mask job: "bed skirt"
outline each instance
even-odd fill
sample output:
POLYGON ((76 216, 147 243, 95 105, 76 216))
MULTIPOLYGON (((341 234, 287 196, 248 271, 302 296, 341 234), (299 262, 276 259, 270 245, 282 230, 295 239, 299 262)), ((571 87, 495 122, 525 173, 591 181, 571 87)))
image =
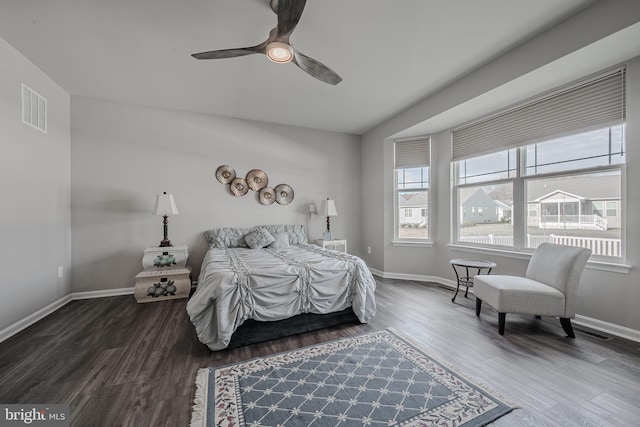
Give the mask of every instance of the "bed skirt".
POLYGON ((323 314, 304 313, 286 319, 275 321, 258 321, 251 319, 244 322, 234 333, 227 348, 234 348, 266 341, 339 325, 348 323, 357 324, 361 324, 351 307, 346 309, 338 312, 323 314))

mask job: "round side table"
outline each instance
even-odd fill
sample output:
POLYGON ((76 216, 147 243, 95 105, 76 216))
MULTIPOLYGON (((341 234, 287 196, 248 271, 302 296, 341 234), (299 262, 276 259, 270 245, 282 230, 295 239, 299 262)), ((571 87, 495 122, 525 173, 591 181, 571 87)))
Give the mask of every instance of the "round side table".
POLYGON ((461 285, 466 286, 465 299, 468 295, 468 289, 473 286, 473 276, 480 274, 485 270, 487 275, 497 266, 496 262, 480 260, 458 259, 451 259, 450 263, 456 275, 457 281, 457 286, 455 294, 451 301, 454 303, 461 285), (468 269, 477 270, 476 274, 470 274, 468 269), (463 268, 465 275, 460 275, 463 268))

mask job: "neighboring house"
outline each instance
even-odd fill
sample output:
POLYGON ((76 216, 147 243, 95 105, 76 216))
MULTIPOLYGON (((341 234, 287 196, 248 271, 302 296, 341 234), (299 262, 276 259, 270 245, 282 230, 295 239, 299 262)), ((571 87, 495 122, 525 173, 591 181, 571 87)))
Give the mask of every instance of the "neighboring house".
POLYGON ((619 176, 594 176, 589 177, 571 178, 553 181, 531 181, 528 185, 528 225, 545 229, 579 229, 604 230, 621 227, 619 176))
POLYGON ((491 198, 481 187, 465 199, 461 200, 460 213, 461 217, 460 224, 496 223, 507 220, 511 218, 511 207, 505 203, 491 198))
POLYGON ((509 220, 511 219, 511 213, 512 211, 511 206, 503 202, 498 200, 493 201, 496 207, 497 211, 497 215, 500 220, 500 221, 509 220))
POLYGON ((400 225, 415 224, 419 226, 426 226, 428 218, 428 192, 424 191, 408 193, 401 193, 399 196, 399 221, 400 225))

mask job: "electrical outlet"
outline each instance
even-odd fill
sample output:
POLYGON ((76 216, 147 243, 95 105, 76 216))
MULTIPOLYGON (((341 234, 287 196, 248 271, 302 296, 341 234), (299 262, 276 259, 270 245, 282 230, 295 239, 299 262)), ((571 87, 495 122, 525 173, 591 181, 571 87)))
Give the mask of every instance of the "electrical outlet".
POLYGON ((371 246, 368 246, 367 250, 368 254, 371 254, 371 246))
POLYGON ((59 266, 58 269, 58 278, 62 278, 63 276, 63 266, 59 266))

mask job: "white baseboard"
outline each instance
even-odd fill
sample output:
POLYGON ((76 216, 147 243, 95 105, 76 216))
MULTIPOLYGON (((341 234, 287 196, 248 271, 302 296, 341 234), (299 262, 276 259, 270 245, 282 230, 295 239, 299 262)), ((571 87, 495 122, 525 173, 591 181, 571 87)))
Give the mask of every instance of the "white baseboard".
MULTIPOLYGON (((607 322, 577 314, 573 322, 576 325, 580 325, 606 334, 615 336, 640 343, 640 331, 607 322)), ((383 278, 407 280, 430 282, 434 282, 454 289, 456 288, 456 281, 435 276, 383 272, 375 269, 369 269, 376 276, 383 278)), ((469 288, 469 292, 473 293, 473 288, 469 288)))
POLYGON ((456 282, 452 280, 447 279, 436 276, 421 275, 401 273, 395 273, 383 272, 379 270, 373 269, 370 268, 370 271, 376 276, 383 278, 394 279, 407 280, 428 282, 432 282, 449 287, 455 289, 456 287, 456 282))
POLYGON ((590 328, 591 329, 611 335, 619 337, 636 342, 640 342, 640 331, 607 322, 577 314, 572 323, 590 328))
POLYGON ((0 343, 4 341, 52 313, 56 311, 71 301, 76 300, 88 299, 115 296, 134 294, 134 287, 126 288, 96 291, 78 292, 71 293, 46 306, 30 315, 1 330, 0 333, 0 343))
POLYGON ((72 299, 73 300, 77 300, 98 298, 115 296, 126 295, 134 294, 135 287, 131 287, 127 288, 122 288, 105 290, 95 291, 75 292, 70 294, 72 299))
POLYGON ((67 295, 59 299, 37 311, 0 331, 0 342, 2 342, 23 330, 62 307, 72 300, 71 295, 67 295))
POLYGON ((374 276, 378 276, 379 277, 384 278, 384 274, 379 270, 369 267, 369 269, 374 276))

